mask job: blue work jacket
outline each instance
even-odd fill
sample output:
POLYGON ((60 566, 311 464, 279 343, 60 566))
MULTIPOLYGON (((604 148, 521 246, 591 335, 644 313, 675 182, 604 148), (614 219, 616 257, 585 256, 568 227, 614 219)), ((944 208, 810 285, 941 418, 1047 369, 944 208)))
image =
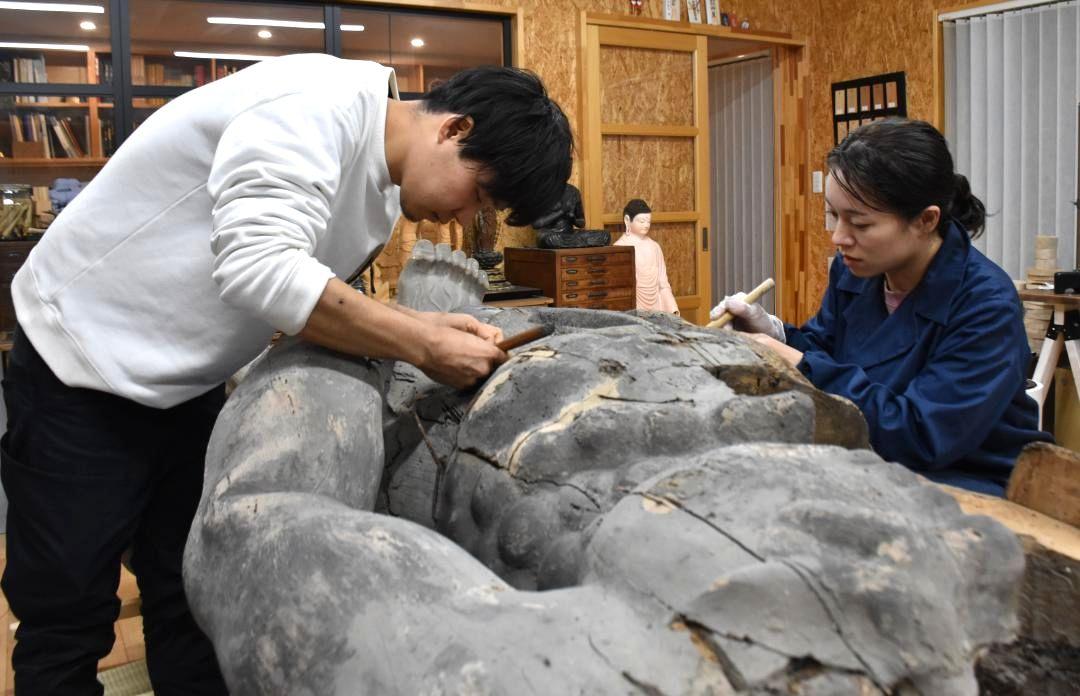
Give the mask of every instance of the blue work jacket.
POLYGON ((884 302, 884 277, 857 278, 837 259, 832 265, 828 287, 818 314, 801 328, 786 326, 787 344, 805 353, 797 368, 819 389, 851 399, 862 411, 868 423, 871 445, 881 457, 903 464, 937 481, 1001 496, 1020 449, 1030 441, 1051 441, 1049 435, 1038 430, 1036 402, 1025 394, 1026 371, 1030 357, 1018 294, 1007 274, 971 245, 967 232, 953 221, 923 279, 890 316, 884 302))

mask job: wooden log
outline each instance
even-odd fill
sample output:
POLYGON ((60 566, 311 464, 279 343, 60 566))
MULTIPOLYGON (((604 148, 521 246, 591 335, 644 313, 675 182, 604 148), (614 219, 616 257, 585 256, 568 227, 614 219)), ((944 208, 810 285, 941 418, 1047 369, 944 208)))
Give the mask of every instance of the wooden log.
POLYGON ((1023 545, 1027 562, 1022 584, 1019 609, 1020 637, 1036 641, 1080 646, 1080 529, 1009 501, 947 486, 942 487, 957 500, 965 513, 986 515, 997 520, 1018 535, 1023 545))
POLYGON ((1080 454, 1065 448, 1041 442, 1027 445, 1018 458, 1010 479, 1006 496, 1008 500, 1041 513, 1075 527, 1080 527, 1080 454))

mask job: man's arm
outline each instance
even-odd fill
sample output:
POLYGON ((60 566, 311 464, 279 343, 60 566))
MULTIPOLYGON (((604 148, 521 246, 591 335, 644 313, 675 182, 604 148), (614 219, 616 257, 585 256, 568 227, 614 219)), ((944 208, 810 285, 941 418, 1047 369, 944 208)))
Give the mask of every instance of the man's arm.
POLYGON ((417 366, 435 380, 457 388, 465 388, 485 377, 508 357, 490 341, 478 336, 494 336, 487 327, 471 317, 463 318, 485 328, 472 331, 455 327, 456 318, 464 315, 441 315, 446 321, 426 320, 425 314, 395 309, 364 296, 337 278, 331 278, 299 335, 304 339, 345 353, 373 358, 386 358, 406 361, 417 366))

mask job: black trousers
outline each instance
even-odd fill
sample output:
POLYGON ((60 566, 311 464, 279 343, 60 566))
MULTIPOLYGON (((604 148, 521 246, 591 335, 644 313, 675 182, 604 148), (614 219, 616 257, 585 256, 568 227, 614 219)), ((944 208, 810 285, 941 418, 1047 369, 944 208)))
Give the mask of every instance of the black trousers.
POLYGON ((0 444, 0 473, 9 504, 7 523, 7 563, 1 586, 19 623, 13 658, 16 694, 102 694, 96 675, 96 662, 110 652, 120 603, 116 594, 123 551, 132 548, 131 565, 140 586, 147 662, 155 694, 227 694, 210 642, 193 621, 184 594, 181 575, 182 552, 201 492, 206 448, 215 419, 225 399, 223 386, 171 409, 154 409, 101 391, 69 387, 60 382, 21 331, 17 331, 3 384, 9 426, 0 444))

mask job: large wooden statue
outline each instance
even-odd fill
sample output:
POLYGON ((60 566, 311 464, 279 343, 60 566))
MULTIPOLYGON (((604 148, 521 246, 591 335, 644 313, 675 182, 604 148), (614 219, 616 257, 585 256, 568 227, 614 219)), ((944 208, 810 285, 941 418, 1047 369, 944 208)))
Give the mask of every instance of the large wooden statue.
POLYGON ((990 518, 964 515, 949 495, 867 450, 867 427, 851 403, 819 392, 772 354, 738 334, 694 327, 670 315, 563 309, 479 309, 483 278, 463 257, 420 241, 402 284, 417 284, 401 294, 421 310, 429 292, 513 333, 540 324, 556 332, 516 352, 475 394, 436 385, 410 365, 351 358, 295 341, 278 345, 255 367, 226 404, 209 445, 204 493, 185 551, 185 586, 194 614, 213 641, 231 694, 250 694, 919 694, 976 696, 973 661, 983 646, 1012 636, 1023 555, 1015 536, 990 518))

